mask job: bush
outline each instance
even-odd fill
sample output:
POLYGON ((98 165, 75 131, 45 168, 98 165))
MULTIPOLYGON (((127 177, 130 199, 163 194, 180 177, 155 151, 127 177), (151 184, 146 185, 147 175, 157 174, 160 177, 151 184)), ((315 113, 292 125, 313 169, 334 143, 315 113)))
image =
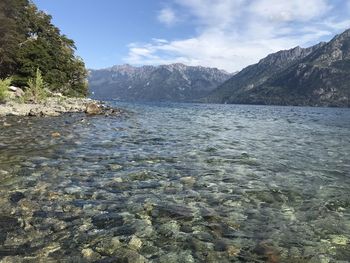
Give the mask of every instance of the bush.
POLYGON ((38 68, 36 71, 36 76, 33 78, 29 79, 28 84, 27 82, 28 87, 25 92, 25 101, 32 101, 36 103, 37 103, 41 102, 47 98, 46 84, 45 83, 42 76, 41 72, 38 68))
POLYGON ((12 80, 12 78, 7 78, 5 79, 0 79, 0 102, 2 102, 6 101, 7 97, 8 97, 8 89, 11 84, 12 80))

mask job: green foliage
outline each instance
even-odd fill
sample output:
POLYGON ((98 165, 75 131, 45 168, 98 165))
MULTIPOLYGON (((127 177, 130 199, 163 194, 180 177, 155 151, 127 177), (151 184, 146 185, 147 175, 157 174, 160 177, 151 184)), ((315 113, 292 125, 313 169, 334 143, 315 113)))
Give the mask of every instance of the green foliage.
POLYGON ((46 84, 43 79, 41 72, 38 68, 36 71, 36 75, 35 77, 28 80, 28 87, 26 90, 25 95, 25 99, 26 101, 30 100, 36 103, 37 103, 41 102, 46 99, 48 95, 46 89, 46 84))
POLYGON ((0 79, 0 102, 4 102, 7 99, 8 95, 8 89, 11 84, 12 78, 7 78, 5 79, 0 79))
POLYGON ((0 77, 4 78, 13 75, 13 84, 20 87, 26 86, 29 79, 35 78, 37 68, 41 69, 43 79, 47 84, 48 89, 55 92, 60 92, 69 96, 87 96, 87 90, 86 80, 87 74, 84 63, 79 57, 75 56, 75 48, 74 41, 61 34, 59 29, 51 23, 51 16, 41 11, 29 0, 0 0, 0 77))

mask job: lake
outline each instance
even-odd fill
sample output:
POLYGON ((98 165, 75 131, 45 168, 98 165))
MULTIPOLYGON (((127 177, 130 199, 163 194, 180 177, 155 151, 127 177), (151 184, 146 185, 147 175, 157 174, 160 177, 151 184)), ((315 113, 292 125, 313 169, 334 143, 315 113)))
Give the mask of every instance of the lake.
POLYGON ((129 110, 124 117, 89 117, 79 114, 47 118, 26 118, 6 117, 6 126, 0 127, 0 262, 36 262, 43 258, 47 262, 347 262, 350 258, 350 109, 235 105, 175 104, 132 104, 115 102, 114 105, 129 110))

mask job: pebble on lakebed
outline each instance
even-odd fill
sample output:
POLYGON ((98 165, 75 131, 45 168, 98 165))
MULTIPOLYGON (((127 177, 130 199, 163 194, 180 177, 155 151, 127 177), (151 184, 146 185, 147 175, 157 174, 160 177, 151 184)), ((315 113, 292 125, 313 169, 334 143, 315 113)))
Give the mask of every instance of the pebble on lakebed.
POLYGON ((101 102, 86 98, 64 98, 50 97, 43 102, 38 104, 29 104, 19 103, 14 101, 10 101, 4 104, 0 104, 0 116, 34 116, 38 117, 49 116, 58 116, 64 113, 85 113, 89 115, 119 115, 121 112, 121 110, 105 106, 101 102))

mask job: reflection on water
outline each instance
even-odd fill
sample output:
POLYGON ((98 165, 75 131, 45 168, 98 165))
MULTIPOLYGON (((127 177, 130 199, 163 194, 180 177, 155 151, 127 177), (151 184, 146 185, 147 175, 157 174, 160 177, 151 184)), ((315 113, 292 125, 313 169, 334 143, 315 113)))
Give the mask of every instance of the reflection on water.
POLYGON ((350 254, 350 110, 338 109, 217 105, 166 104, 154 105, 139 105, 121 104, 133 112, 129 117, 89 117, 76 115, 54 118, 30 119, 7 118, 0 131, 0 262, 128 262, 348 262, 350 254))

